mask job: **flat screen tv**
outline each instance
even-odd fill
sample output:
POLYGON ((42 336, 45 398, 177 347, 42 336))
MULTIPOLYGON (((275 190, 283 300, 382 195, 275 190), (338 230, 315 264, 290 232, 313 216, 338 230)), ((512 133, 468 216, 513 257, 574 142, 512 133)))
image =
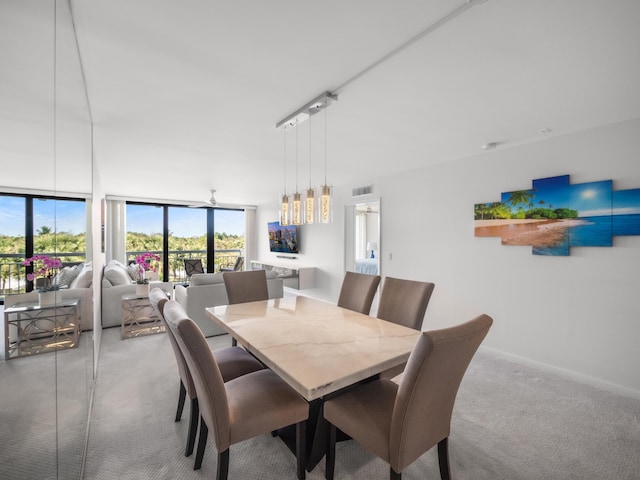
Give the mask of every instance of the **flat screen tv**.
POLYGON ((298 230, 295 225, 282 226, 277 222, 269 222, 268 226, 269 244, 271 252, 296 254, 299 253, 298 230))

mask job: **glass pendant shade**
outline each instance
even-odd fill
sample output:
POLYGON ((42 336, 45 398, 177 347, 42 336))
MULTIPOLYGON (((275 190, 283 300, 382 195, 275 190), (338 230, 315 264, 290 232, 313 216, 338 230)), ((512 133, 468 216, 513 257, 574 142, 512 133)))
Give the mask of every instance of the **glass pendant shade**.
POLYGON ((309 224, 313 224, 315 220, 315 200, 314 191, 311 187, 307 191, 305 201, 305 223, 309 224))
POLYGON ((297 192, 293 194, 292 210, 291 217, 291 224, 298 225, 302 224, 302 208, 301 195, 297 192))
POLYGON ((284 226, 289 225, 289 197, 285 194, 281 195, 280 212, 280 225, 284 226))
POLYGON ((320 223, 330 223, 332 220, 332 212, 331 189, 329 186, 325 185, 320 188, 320 206, 319 219, 320 223))

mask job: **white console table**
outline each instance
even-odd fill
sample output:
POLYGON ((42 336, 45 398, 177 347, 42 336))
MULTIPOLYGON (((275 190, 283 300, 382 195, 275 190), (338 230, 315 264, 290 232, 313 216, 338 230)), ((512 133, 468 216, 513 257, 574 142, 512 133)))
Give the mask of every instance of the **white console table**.
POLYGON ((273 271, 277 273, 279 278, 283 279, 283 286, 299 290, 313 288, 315 285, 315 267, 301 266, 292 261, 255 261, 251 260, 251 266, 252 270, 260 270, 273 271))

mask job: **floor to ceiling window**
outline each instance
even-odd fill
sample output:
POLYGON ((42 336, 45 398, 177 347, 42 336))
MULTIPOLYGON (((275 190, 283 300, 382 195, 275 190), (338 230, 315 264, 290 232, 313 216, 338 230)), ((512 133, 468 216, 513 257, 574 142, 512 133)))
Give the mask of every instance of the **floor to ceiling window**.
POLYGON ((82 262, 86 259, 86 208, 84 200, 24 195, 0 195, 0 302, 6 294, 21 293, 32 290, 34 285, 25 278, 30 269, 21 264, 25 259, 37 254, 45 254, 60 259, 63 264, 70 264, 82 262))
POLYGON ((237 210, 206 208, 191 208, 182 206, 155 204, 126 203, 126 230, 127 234, 126 247, 127 262, 133 262, 136 256, 146 252, 156 254, 161 258, 158 270, 158 278, 163 281, 180 282, 186 280, 184 259, 200 260, 204 271, 215 272, 221 268, 234 266, 238 257, 244 257, 245 247, 244 210, 237 210))

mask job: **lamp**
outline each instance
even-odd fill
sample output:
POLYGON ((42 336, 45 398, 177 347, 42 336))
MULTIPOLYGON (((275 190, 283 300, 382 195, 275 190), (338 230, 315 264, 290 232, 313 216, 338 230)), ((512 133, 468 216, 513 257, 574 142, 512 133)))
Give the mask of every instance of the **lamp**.
MULTIPOLYGON (((295 181, 296 185, 296 190, 292 197, 292 202, 291 223, 294 225, 302 225, 302 215, 301 196, 298 190, 298 130, 296 127, 295 156, 296 160, 295 173, 296 177, 295 181)), ((297 122, 295 126, 297 127, 297 122)))
POLYGON ((286 192, 286 155, 287 151, 286 146, 286 129, 283 129, 284 137, 284 188, 283 193, 280 199, 280 216, 279 214, 280 222, 279 220, 280 225, 286 226, 289 225, 289 200, 288 196, 286 192))
POLYGON ((305 216, 304 221, 308 224, 313 224, 315 220, 315 196, 314 191, 311 185, 311 162, 312 158, 311 139, 311 119, 309 119, 309 142, 308 140, 309 148, 309 187, 306 192, 305 203, 305 216))
MULTIPOLYGON (((293 201, 291 205, 291 223, 298 225, 304 222, 309 223, 316 221, 315 204, 315 199, 319 198, 319 210, 317 220, 321 223, 328 223, 332 221, 332 210, 331 187, 327 185, 326 176, 327 166, 326 137, 327 131, 326 110, 325 112, 325 149, 324 153, 325 161, 325 180, 324 185, 320 187, 317 197, 311 186, 311 178, 309 178, 309 188, 306 193, 303 211, 301 196, 298 192, 297 177, 297 135, 296 139, 296 192, 293 196, 293 201)), ((283 130, 293 127, 297 128, 300 124, 319 112, 326 109, 330 104, 338 99, 337 95, 325 92, 277 123, 276 128, 283 128, 283 130)), ((309 159, 310 164, 309 169, 311 174, 311 145, 309 145, 310 154, 309 159)), ((282 202, 281 214, 284 207, 284 195, 282 202)), ((309 128, 309 143, 311 143, 311 132, 309 128)))
POLYGON ((366 249, 369 250, 371 250, 371 254, 370 258, 375 258, 374 252, 377 248, 377 242, 368 242, 367 245, 366 249))
POLYGON ((324 116, 324 152, 325 184, 320 188, 321 194, 319 220, 322 223, 330 223, 332 220, 332 206, 331 189, 327 184, 326 174, 327 170, 327 114, 325 109, 324 116))
POLYGON ((305 206, 305 223, 309 224, 313 224, 315 220, 315 200, 314 191, 311 187, 306 191, 305 206))

